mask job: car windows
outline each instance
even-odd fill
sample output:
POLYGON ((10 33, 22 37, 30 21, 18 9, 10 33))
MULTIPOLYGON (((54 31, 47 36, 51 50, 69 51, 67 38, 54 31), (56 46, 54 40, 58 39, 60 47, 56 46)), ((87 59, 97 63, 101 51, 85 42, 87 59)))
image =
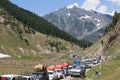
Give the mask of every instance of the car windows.
POLYGON ((32 78, 31 76, 30 80, 34 80, 33 76, 32 78))
POLYGON ((27 78, 22 78, 22 80, 27 80, 27 78))
POLYGON ((41 78, 45 75, 42 73, 33 73, 32 75, 36 78, 41 78))
POLYGON ((48 72, 48 74, 53 74, 53 72, 48 72))
POLYGON ((33 77, 29 78, 23 77, 22 80, 34 80, 34 78, 33 77))
POLYGON ((43 75, 43 73, 33 73, 34 77, 35 76, 43 75))

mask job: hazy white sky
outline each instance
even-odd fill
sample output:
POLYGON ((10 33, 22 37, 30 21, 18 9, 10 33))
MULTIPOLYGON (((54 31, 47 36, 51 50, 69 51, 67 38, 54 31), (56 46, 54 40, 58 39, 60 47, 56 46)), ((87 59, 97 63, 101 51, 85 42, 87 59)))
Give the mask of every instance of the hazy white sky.
POLYGON ((78 3, 78 6, 87 10, 92 10, 90 9, 96 10, 102 12, 112 13, 114 11, 119 11, 120 13, 120 0, 10 0, 11 2, 17 5, 18 5, 18 6, 31 11, 39 15, 44 15, 56 10, 66 6, 70 5, 74 3, 78 3))

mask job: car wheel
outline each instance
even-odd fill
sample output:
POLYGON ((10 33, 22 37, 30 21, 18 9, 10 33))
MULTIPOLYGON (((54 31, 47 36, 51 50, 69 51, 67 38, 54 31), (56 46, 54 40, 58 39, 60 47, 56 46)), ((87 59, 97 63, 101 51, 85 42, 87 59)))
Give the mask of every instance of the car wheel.
POLYGON ((73 77, 73 75, 70 76, 73 77))

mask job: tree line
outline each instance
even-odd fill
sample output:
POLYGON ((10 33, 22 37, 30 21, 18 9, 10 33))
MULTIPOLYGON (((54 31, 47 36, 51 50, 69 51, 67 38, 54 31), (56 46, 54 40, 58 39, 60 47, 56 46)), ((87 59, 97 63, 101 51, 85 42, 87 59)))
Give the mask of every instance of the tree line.
POLYGON ((106 27, 104 35, 105 34, 109 32, 115 28, 115 26, 120 19, 120 13, 119 12, 115 12, 114 14, 112 23, 110 23, 108 27, 106 27))
POLYGON ((23 9, 12 3, 8 0, 0 0, 0 6, 4 8, 9 14, 13 16, 18 20, 22 22, 23 24, 27 25, 33 29, 35 29, 35 30, 44 34, 53 36, 54 37, 58 37, 65 40, 80 46, 80 47, 84 47, 85 48, 91 45, 93 43, 88 42, 90 41, 83 40, 79 40, 74 37, 70 35, 66 32, 59 29, 52 24, 45 20, 41 17, 40 17, 34 13, 31 12, 27 10, 23 9))

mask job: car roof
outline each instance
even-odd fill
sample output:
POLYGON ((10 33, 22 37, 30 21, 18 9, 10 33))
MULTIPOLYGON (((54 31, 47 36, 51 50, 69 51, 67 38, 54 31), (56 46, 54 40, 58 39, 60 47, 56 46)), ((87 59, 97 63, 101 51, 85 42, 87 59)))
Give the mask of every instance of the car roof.
POLYGON ((22 75, 12 74, 4 74, 6 75, 1 75, 1 77, 12 77, 16 76, 20 76, 22 75))

